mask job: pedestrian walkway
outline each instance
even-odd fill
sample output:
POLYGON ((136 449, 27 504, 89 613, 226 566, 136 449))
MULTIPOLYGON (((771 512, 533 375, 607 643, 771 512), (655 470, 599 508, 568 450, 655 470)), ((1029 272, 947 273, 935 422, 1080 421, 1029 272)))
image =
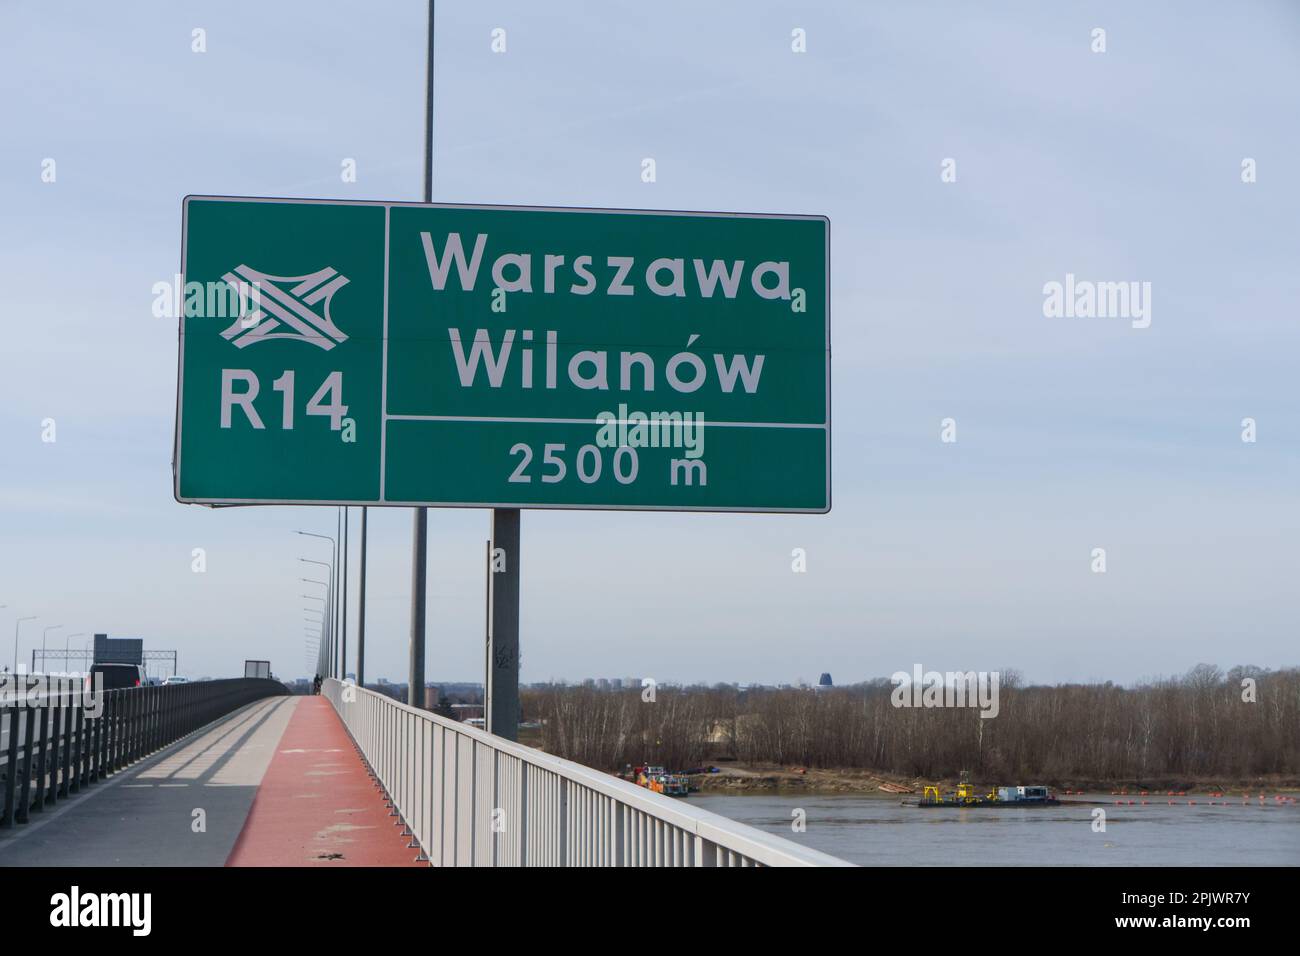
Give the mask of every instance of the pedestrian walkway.
POLYGON ((242 831, 226 864, 232 866, 416 866, 417 849, 408 847, 409 837, 403 837, 335 711, 323 696, 297 697, 298 703, 258 789, 242 831))
POLYGON ((0 832, 0 866, 414 866, 417 852, 395 823, 337 715, 324 697, 275 697, 253 703, 97 784, 32 815, 31 823, 0 832))
POLYGON ((102 781, 32 815, 29 824, 0 832, 0 866, 223 866, 240 832, 258 787, 299 698, 277 697, 252 703, 102 781))

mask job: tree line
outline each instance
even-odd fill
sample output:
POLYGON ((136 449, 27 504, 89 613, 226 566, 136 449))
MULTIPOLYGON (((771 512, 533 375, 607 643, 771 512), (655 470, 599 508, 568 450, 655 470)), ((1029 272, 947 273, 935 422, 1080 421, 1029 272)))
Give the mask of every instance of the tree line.
POLYGON ((1129 687, 1106 684, 1025 685, 1015 672, 1001 672, 998 716, 984 719, 977 708, 894 706, 894 686, 887 678, 840 688, 657 687, 650 702, 640 689, 612 691, 559 684, 524 691, 524 710, 543 719, 541 746, 549 752, 606 771, 650 762, 680 771, 725 758, 747 763, 868 770, 900 776, 939 779, 970 769, 979 779, 1030 780, 1058 785, 1080 780, 1106 781, 1251 777, 1300 774, 1300 669, 1221 668, 1202 664, 1181 676, 1151 680, 1129 687))

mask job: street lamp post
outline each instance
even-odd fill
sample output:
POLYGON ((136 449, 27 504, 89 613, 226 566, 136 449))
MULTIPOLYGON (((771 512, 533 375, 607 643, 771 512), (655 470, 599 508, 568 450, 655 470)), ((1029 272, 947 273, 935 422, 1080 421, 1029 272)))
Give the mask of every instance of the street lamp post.
MULTIPOLYGON (((61 629, 64 626, 60 624, 58 625, 52 625, 45 628, 42 635, 42 667, 44 668, 45 664, 46 648, 46 641, 48 634, 51 630, 61 629)), ((33 665, 33 671, 35 671, 35 667, 33 665)))
POLYGON ((323 618, 316 618, 304 616, 305 636, 311 636, 317 643, 317 661, 315 669, 316 674, 324 674, 324 669, 322 658, 327 646, 327 622, 323 618))
POLYGON ((340 669, 339 679, 346 680, 348 616, 347 609, 348 594, 349 538, 350 512, 349 508, 345 506, 340 509, 342 517, 342 579, 341 603, 342 607, 340 636, 341 640, 340 669))
MULTIPOLYGON (((331 542, 333 561, 328 565, 330 569, 330 603, 331 613, 337 623, 338 609, 338 576, 337 572, 338 562, 338 544, 336 538, 326 535, 298 530, 298 534, 322 539, 331 542)), ((330 658, 328 662, 331 672, 330 676, 337 674, 335 661, 337 648, 337 638, 336 625, 332 625, 330 631, 330 658)), ((323 562, 313 562, 323 564, 323 562)))
POLYGON ((19 633, 20 625, 25 621, 38 619, 36 615, 32 615, 18 618, 15 624, 14 653, 14 660, 12 673, 16 674, 18 661, 19 633))
MULTIPOLYGON (((410 624, 408 704, 418 708, 425 706, 425 664, 427 585, 427 507, 418 507, 413 510, 411 620, 410 624)), ((429 0, 428 13, 428 40, 426 64, 426 100, 424 109, 425 133, 423 198, 425 203, 432 203, 433 157, 433 104, 434 100, 435 0, 429 0)))
POLYGON ((325 584, 326 590, 325 607, 326 611, 322 613, 321 629, 323 649, 321 664, 324 665, 321 670, 322 676, 329 676, 329 653, 333 645, 332 614, 329 610, 333 607, 334 595, 333 584, 334 576, 332 563, 319 561, 313 559, 299 558, 302 562, 321 566, 329 571, 328 578, 330 583, 325 584))
MULTIPOLYGON (((306 594, 300 595, 305 599, 320 601, 327 609, 329 605, 329 583, 313 579, 301 578, 300 580, 304 583, 312 584, 320 586, 326 589, 326 597, 315 595, 306 594)), ((324 630, 324 623, 322 620, 322 626, 315 631, 318 641, 324 630)), ((319 643, 318 645, 318 657, 319 655, 319 643)))
POLYGON ((356 678, 357 686, 364 688, 365 662, 366 593, 367 581, 367 525, 368 509, 363 505, 361 513, 360 563, 358 589, 359 593, 358 600, 357 661, 356 678))

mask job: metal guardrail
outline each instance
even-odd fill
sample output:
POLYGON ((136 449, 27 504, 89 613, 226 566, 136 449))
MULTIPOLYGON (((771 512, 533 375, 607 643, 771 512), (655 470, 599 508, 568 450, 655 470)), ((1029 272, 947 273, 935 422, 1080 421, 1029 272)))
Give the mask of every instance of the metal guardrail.
POLYGON ((431 863, 445 866, 846 866, 850 863, 588 768, 399 702, 383 695, 331 679, 324 681, 321 692, 331 702, 401 818, 431 863))
POLYGON ((36 675, 19 675, 0 681, 0 786, 4 792, 0 828, 28 822, 30 814, 44 809, 252 701, 289 692, 280 681, 243 678, 85 693, 82 678, 43 677, 40 691, 29 690, 36 675))

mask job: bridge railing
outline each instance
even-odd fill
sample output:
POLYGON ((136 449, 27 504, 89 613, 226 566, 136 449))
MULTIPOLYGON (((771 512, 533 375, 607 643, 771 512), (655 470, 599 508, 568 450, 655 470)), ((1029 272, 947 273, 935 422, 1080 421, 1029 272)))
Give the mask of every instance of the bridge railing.
POLYGON ((330 679, 321 686, 424 855, 436 866, 844 866, 844 861, 572 762, 416 708, 371 691, 330 679))
POLYGON ((0 791, 3 795, 0 828, 27 822, 31 814, 48 807, 252 701, 289 692, 283 684, 275 680, 244 678, 87 692, 83 678, 21 674, 0 676, 0 791))

